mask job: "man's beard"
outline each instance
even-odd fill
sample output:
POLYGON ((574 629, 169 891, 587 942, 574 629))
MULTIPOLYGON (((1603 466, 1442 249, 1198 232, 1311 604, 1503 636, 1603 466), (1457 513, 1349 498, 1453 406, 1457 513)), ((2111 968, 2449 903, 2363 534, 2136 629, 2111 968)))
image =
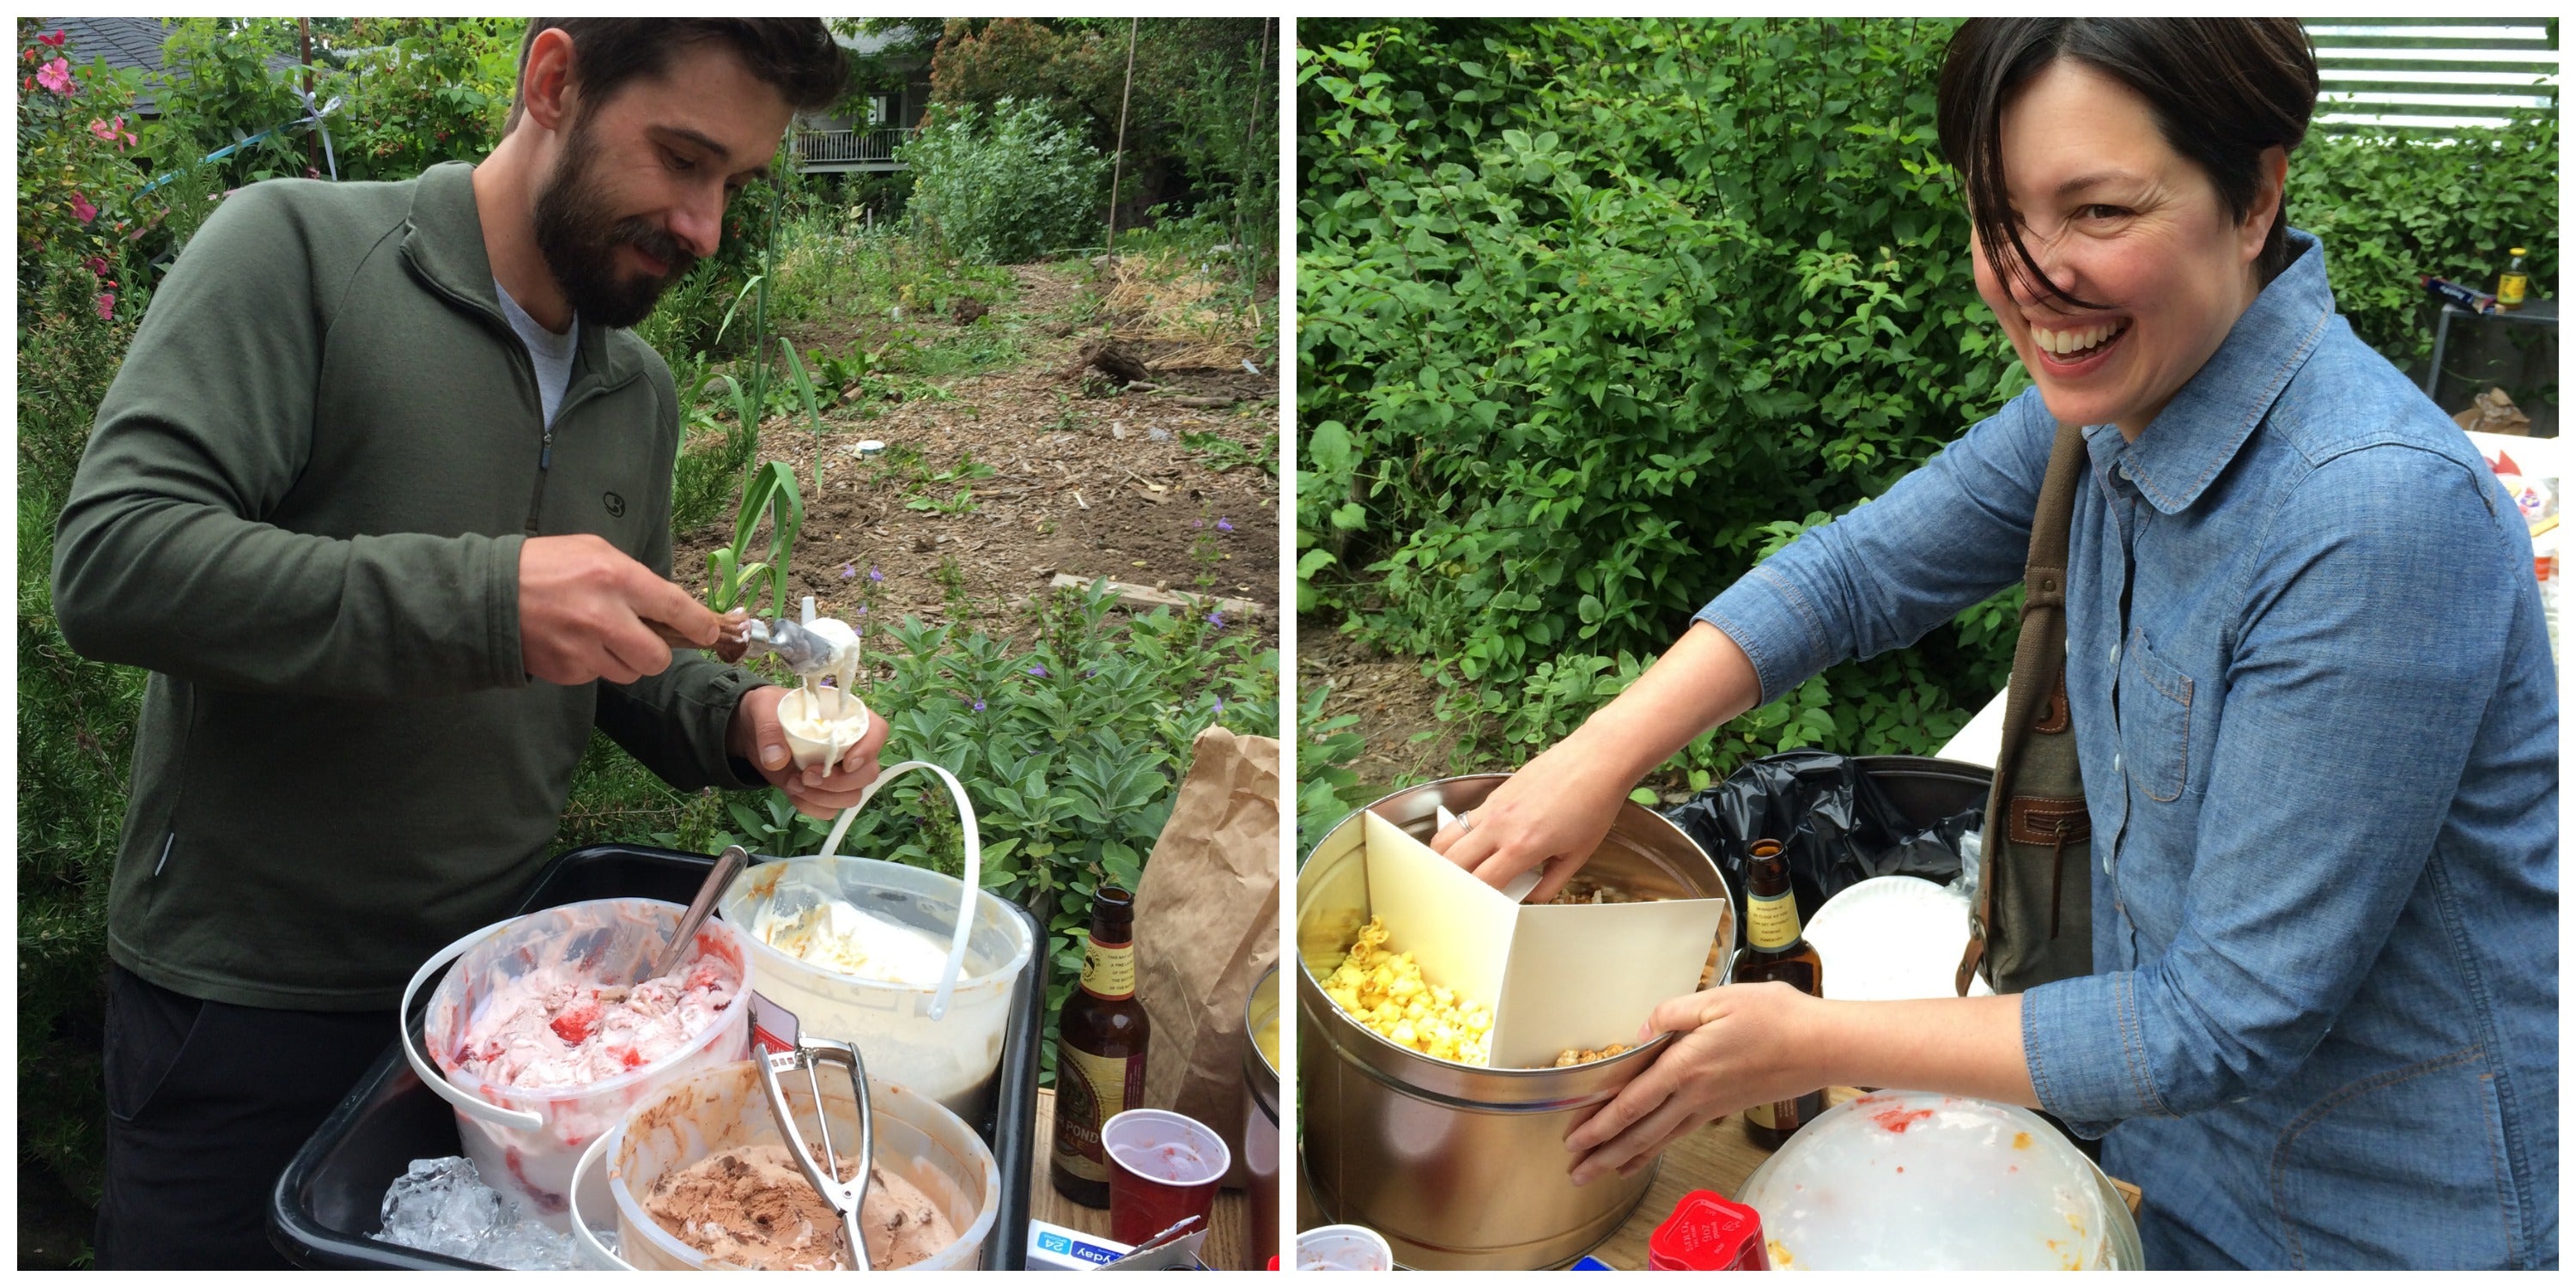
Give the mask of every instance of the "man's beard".
POLYGON ((647 318, 665 290, 685 275, 697 260, 666 231, 642 216, 617 220, 590 172, 596 149, 586 120, 574 124, 553 174, 537 197, 534 208, 534 234, 543 258, 577 315, 595 325, 627 329, 647 318), (620 269, 615 252, 620 245, 631 245, 664 265, 668 271, 659 277, 620 269))

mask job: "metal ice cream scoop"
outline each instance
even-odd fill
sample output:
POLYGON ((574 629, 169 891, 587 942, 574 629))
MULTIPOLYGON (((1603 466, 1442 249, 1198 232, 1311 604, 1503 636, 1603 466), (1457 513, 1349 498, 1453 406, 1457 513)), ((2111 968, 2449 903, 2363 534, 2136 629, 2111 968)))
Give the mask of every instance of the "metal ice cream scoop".
POLYGON ((764 649, 777 655, 794 673, 803 674, 822 669, 831 661, 834 651, 832 643, 789 618, 782 617, 773 620, 753 619, 747 625, 745 636, 754 649, 764 649))

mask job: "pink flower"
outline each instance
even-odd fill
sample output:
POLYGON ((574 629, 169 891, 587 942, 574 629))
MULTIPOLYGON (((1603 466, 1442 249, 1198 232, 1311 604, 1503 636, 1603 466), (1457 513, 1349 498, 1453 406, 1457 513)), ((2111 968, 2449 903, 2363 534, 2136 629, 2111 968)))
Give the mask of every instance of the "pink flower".
POLYGON ((97 298, 97 305, 99 316, 104 320, 112 320, 116 297, 113 292, 100 294, 97 298))
POLYGON ((105 278, 110 268, 103 257, 94 255, 85 259, 83 263, 96 277, 105 278))
POLYGON ((57 94, 67 96, 76 92, 76 87, 70 72, 70 65, 66 59, 57 57, 43 67, 37 74, 37 80, 45 88, 57 94))
POLYGON ((50 47, 60 48, 66 43, 67 33, 62 30, 57 30, 47 35, 38 36, 39 42, 50 47))
POLYGON ((75 192, 71 194, 71 207, 73 212, 80 221, 85 224, 95 219, 99 212, 97 207, 91 203, 81 193, 75 192))
POLYGON ((121 149, 134 144, 138 141, 131 132, 126 130, 122 116, 118 114, 112 120, 94 120, 88 125, 89 132, 103 141, 115 144, 121 149))

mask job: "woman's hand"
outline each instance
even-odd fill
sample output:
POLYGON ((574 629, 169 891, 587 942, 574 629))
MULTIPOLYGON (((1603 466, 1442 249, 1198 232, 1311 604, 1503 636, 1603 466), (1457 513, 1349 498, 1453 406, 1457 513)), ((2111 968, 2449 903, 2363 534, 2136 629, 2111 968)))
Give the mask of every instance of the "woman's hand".
POLYGON ((1496 889, 1544 863, 1547 870, 1528 898, 1538 902, 1555 896, 1591 856, 1607 833, 1628 790, 1697 735, 1753 707, 1761 694, 1757 675, 1743 651, 1714 626, 1698 621, 1626 691, 1596 712, 1576 732, 1527 764, 1463 819, 1432 838, 1431 847, 1496 889))
POLYGON ((1612 1173, 1631 1176, 1678 1139, 1715 1118, 1751 1105, 1792 1099, 1825 1085, 1814 1026, 1821 1003, 1785 983, 1727 986, 1667 1001, 1657 1008, 1639 1039, 1644 1042, 1655 1032, 1674 1031, 1681 1035, 1654 1063, 1564 1138, 1567 1149, 1580 1155, 1569 1171, 1577 1186, 1612 1173))
POLYGON ((1597 848, 1609 830, 1632 779, 1624 782, 1586 755, 1577 736, 1549 749, 1523 767, 1480 804, 1431 838, 1431 847, 1486 883, 1499 889, 1516 877, 1545 863, 1548 868, 1528 899, 1540 903, 1558 893, 1597 848))

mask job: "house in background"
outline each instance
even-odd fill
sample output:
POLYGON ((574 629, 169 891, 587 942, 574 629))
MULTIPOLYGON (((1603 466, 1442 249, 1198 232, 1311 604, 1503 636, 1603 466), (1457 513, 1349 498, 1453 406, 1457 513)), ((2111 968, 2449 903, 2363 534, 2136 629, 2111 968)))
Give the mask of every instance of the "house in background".
POLYGON ((796 123, 795 148, 803 173, 876 173, 900 171, 909 168, 894 159, 895 150, 917 132, 930 101, 930 62, 932 47, 893 49, 900 37, 864 33, 836 35, 838 42, 858 56, 873 59, 902 78, 900 87, 881 90, 863 99, 864 111, 852 110, 848 117, 826 113, 800 114, 796 123))
MULTIPOLYGON (((169 33, 169 20, 149 17, 61 17, 35 19, 38 32, 63 31, 67 37, 63 54, 76 64, 85 64, 95 57, 114 69, 146 72, 147 78, 137 92, 131 115, 138 121, 155 119, 161 115, 154 93, 153 79, 164 76, 163 47, 169 33)), ((296 59, 274 54, 265 60, 272 71, 282 71, 299 65, 296 59)))

